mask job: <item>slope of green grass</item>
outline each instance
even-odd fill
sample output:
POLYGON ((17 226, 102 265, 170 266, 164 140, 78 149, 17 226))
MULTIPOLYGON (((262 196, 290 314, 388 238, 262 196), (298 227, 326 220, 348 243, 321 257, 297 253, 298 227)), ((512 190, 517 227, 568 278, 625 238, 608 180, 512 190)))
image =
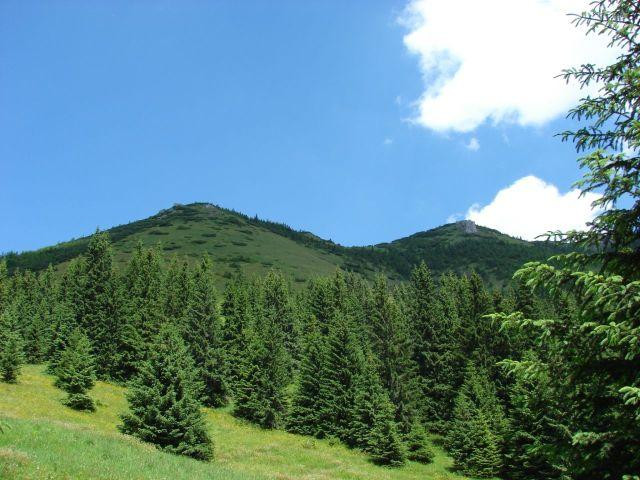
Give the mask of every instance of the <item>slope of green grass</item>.
MULTIPOLYGON (((123 267, 139 241, 146 246, 159 245, 164 256, 169 258, 175 255, 192 263, 200 260, 205 252, 212 257, 216 283, 220 286, 239 271, 251 276, 266 273, 269 269, 277 268, 298 284, 314 276, 330 274, 339 266, 344 266, 344 259, 329 248, 320 247, 331 244, 294 231, 285 226, 249 218, 235 212, 206 204, 194 204, 173 207, 149 218, 107 230, 113 243, 116 267, 123 267)), ((22 269, 41 270, 50 263, 62 270, 68 261, 84 252, 88 243, 88 236, 35 251, 6 255, 9 270, 22 269)))
POLYGON ((450 461, 439 448, 433 465, 422 465, 411 462, 401 469, 392 469, 375 466, 363 454, 323 440, 316 440, 279 431, 261 430, 236 419, 224 410, 205 410, 212 437, 215 443, 215 460, 209 464, 164 453, 117 432, 119 414, 127 409, 123 388, 99 382, 92 393, 99 407, 95 413, 76 412, 59 403, 64 394, 54 387, 51 377, 43 374, 43 366, 26 366, 17 385, 0 384, 0 417, 6 419, 10 428, 0 435, 0 479, 211 479, 290 479, 327 480, 331 479, 440 480, 465 480, 449 471, 450 461))

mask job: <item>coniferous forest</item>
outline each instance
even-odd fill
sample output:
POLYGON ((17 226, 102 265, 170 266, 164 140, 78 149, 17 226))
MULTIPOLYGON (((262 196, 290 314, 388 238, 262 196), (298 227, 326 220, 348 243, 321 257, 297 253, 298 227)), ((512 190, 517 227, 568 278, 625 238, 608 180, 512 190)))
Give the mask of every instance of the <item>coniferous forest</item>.
POLYGON ((587 126, 560 135, 577 146, 584 175, 577 185, 582 192, 601 191, 596 207, 603 209, 586 231, 550 232, 550 239, 568 246, 568 251, 543 262, 525 263, 505 288, 485 281, 476 272, 435 274, 424 261, 413 266, 408 281, 390 281, 384 274, 368 280, 358 273, 339 269, 300 285, 274 268, 261 276, 236 275, 220 290, 214 284, 214 255, 202 257, 197 264, 165 253, 158 246, 138 244, 124 268, 116 268, 110 235, 96 231, 84 252, 60 271, 8 270, 6 261, 0 262, 0 381, 19 385, 25 364, 42 364, 53 378, 64 407, 94 415, 102 408, 92 394, 98 380, 126 387, 127 411, 122 413, 118 430, 162 450, 206 462, 216 462, 216 438, 207 427, 202 407, 227 409, 238 419, 266 430, 282 430, 312 439, 325 439, 365 453, 378 468, 401 469, 410 462, 433 463, 435 448, 443 448, 452 459, 454 471, 472 478, 587 480, 640 480, 640 156, 640 116, 637 105, 640 88, 640 11, 635 1, 601 0, 575 22, 595 34, 608 35, 613 46, 623 51, 616 63, 601 68, 590 65, 565 71, 565 78, 586 85, 603 81, 599 96, 586 98, 568 114, 587 126))

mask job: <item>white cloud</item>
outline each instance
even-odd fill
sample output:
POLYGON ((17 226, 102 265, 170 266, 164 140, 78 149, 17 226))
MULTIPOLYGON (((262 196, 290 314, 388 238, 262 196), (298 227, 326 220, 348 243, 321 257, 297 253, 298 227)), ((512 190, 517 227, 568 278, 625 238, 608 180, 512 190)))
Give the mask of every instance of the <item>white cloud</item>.
POLYGON ((388 137, 384 139, 383 144, 383 145, 388 146, 392 145, 393 143, 393 139, 388 137))
POLYGON ((463 217, 463 215, 459 213, 455 213, 448 216, 445 223, 447 224, 454 223, 462 219, 463 217))
POLYGON ((555 77, 564 69, 586 62, 600 64, 612 62, 617 52, 606 47, 606 38, 593 35, 585 36, 585 30, 572 25, 567 13, 578 13, 588 8, 588 0, 411 0, 401 20, 410 30, 403 40, 409 51, 419 56, 426 89, 418 102, 417 123, 437 131, 471 131, 486 121, 516 123, 523 125, 540 125, 564 113, 584 95, 575 84, 566 85, 563 79, 555 77))
POLYGON ((592 210, 591 203, 601 196, 595 193, 588 193, 580 198, 580 191, 575 189, 562 194, 557 187, 534 176, 530 175, 518 180, 508 187, 503 189, 498 192, 492 202, 485 206, 476 205, 470 206, 465 218, 472 220, 478 224, 499 230, 510 235, 530 240, 548 231, 557 230, 565 231, 570 230, 585 230, 587 222, 592 220, 598 212, 592 210))
POLYGON ((469 141, 465 146, 468 150, 474 151, 478 151, 480 148, 480 144, 476 137, 472 137, 469 141))

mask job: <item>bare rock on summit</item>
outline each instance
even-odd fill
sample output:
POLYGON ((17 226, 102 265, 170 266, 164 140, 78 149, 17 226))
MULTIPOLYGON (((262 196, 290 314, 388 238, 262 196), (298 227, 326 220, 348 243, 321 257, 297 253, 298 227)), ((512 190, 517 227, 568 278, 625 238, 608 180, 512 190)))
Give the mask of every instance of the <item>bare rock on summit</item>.
POLYGON ((466 234, 473 234, 477 233, 477 228, 475 222, 474 222, 470 220, 461 220, 463 221, 458 221, 457 224, 461 231, 466 234))

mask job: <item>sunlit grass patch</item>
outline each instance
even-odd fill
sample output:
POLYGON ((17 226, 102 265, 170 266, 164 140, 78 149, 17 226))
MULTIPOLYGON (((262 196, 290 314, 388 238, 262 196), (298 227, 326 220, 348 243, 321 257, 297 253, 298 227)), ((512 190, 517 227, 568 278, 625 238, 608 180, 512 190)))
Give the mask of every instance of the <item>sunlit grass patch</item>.
POLYGON ((318 480, 340 479, 407 480, 461 480, 465 478, 450 472, 451 461, 438 446, 434 462, 428 466, 411 462, 399 469, 386 468, 373 465, 367 456, 337 443, 290 434, 279 430, 263 430, 231 416, 228 409, 204 409, 215 446, 214 461, 207 463, 163 453, 153 447, 118 432, 119 415, 127 409, 124 388, 98 381, 91 393, 97 404, 97 410, 93 413, 75 411, 61 404, 64 393, 53 386, 53 377, 44 374, 43 366, 26 366, 16 385, 0 384, 0 417, 4 417, 9 427, 0 437, 0 479, 222 479, 295 479, 318 480))

